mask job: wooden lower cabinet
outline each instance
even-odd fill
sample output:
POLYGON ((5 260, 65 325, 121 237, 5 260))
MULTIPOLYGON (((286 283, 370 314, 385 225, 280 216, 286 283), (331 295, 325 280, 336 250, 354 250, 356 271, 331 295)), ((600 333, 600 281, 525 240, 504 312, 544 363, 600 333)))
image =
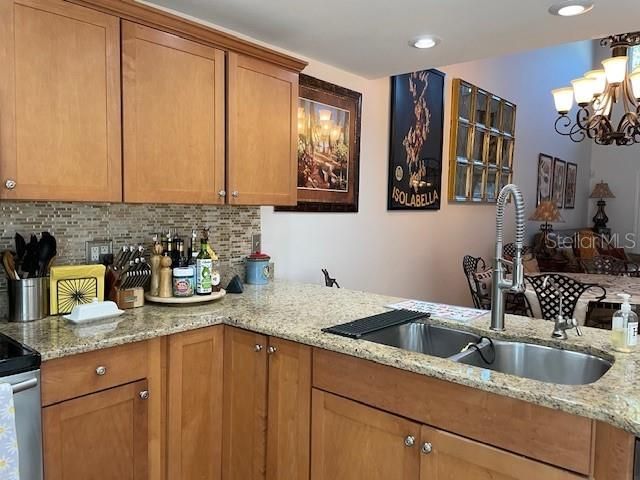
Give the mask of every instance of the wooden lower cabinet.
POLYGON ((449 433, 429 427, 423 426, 421 430, 420 454, 420 480, 451 480, 455 479, 476 480, 577 480, 585 478, 569 472, 507 452, 449 433))
POLYGON ((305 480, 309 473, 309 457, 311 370, 311 347, 257 334, 226 326, 225 334, 223 460, 223 480, 275 480, 286 479, 305 480))
POLYGON ((167 458, 168 478, 172 480, 220 480, 222 470, 222 433, 223 325, 171 335, 168 341, 167 376, 167 458))
POLYGON ((576 480, 584 478, 557 468, 510 453, 405 419, 314 388, 313 392, 311 480, 386 480, 392 478, 407 480, 563 480, 576 480))
POLYGON ((146 398, 147 380, 128 384, 56 404, 43 408, 44 452, 45 479, 50 480, 146 480, 148 476, 148 402, 146 398))
POLYGON ((311 480, 387 480, 392 479, 419 480, 420 459, 417 445, 420 431, 420 425, 410 421, 319 390, 314 389, 312 396, 311 480))

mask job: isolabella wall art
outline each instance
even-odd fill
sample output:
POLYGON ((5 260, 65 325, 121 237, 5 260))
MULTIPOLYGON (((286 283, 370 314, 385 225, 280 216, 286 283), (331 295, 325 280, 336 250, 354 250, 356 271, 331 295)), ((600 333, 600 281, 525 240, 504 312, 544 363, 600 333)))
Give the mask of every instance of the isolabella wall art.
POLYGON ((442 148, 443 140, 443 103, 444 73, 432 69, 391 77, 391 119, 388 200, 388 210, 439 210, 441 201, 442 148))

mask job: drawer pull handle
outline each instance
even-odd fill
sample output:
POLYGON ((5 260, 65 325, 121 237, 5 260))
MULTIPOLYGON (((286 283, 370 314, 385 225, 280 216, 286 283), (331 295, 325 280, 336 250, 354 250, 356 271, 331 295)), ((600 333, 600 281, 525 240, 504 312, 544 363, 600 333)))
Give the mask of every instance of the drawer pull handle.
POLYGON ((255 352, 261 352, 263 350, 263 346, 259 344, 256 344, 254 348, 255 352))
POLYGON ((142 400, 147 400, 149 397, 149 392, 146 390, 144 390, 140 392, 139 395, 142 400))
POLYGON ((5 185, 6 189, 11 190, 13 190, 16 186, 17 185, 15 180, 11 179, 7 179, 5 183, 5 185))
POLYGON ((415 437, 411 435, 408 435, 404 440, 404 442, 405 446, 409 447, 413 447, 415 443, 415 437))
POLYGON ((239 196, 239 192, 237 191, 232 191, 232 197, 237 198, 239 196))
POLYGON ((431 443, 427 442, 426 442, 422 445, 421 449, 421 453, 424 454, 429 454, 433 451, 433 447, 431 443))
POLYGON ((104 366, 98 366, 96 369, 96 374, 99 376, 103 376, 106 374, 107 370, 108 369, 104 366))
POLYGON ((224 198, 226 195, 226 191, 223 189, 218 192, 218 196, 222 198, 224 198))
POLYGON ((269 346, 267 351, 268 351, 269 354, 275 354, 277 351, 277 347, 273 346, 269 346))

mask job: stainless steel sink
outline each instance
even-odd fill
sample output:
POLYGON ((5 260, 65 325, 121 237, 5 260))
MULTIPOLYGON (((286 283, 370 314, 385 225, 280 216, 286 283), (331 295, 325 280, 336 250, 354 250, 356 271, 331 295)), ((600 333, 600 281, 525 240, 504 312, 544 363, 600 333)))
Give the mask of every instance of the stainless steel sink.
POLYGON ((584 353, 527 343, 493 340, 493 347, 488 340, 483 339, 480 345, 482 356, 474 349, 469 349, 469 354, 456 359, 462 363, 522 377, 556 384, 577 385, 593 383, 603 376, 612 367, 612 362, 599 357, 584 353))
POLYGON ((480 341, 480 336, 446 327, 425 323, 419 321, 391 327, 364 335, 362 339, 438 357, 450 357, 459 353, 468 344, 480 341))

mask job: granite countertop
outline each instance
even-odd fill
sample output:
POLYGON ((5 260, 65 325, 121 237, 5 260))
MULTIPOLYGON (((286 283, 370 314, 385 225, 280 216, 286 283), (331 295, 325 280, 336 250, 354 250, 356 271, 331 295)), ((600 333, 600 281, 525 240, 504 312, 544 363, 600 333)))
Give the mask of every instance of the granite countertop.
POLYGON ((38 350, 45 361, 51 359, 223 323, 358 357, 398 368, 603 421, 640 436, 640 353, 620 354, 611 351, 608 331, 582 327, 584 336, 578 337, 571 331, 569 341, 555 341, 550 338, 552 327, 550 322, 510 316, 506 320, 506 332, 499 334, 489 330, 489 314, 465 324, 437 319, 430 321, 447 324, 497 338, 527 340, 582 351, 615 359, 613 366, 602 378, 593 384, 576 386, 550 384, 461 364, 448 360, 361 340, 354 340, 321 332, 321 328, 386 311, 385 305, 402 299, 356 291, 278 281, 265 286, 246 286, 243 295, 228 295, 219 301, 204 306, 172 307, 151 305, 128 311, 113 321, 98 322, 84 326, 75 326, 58 316, 24 324, 0 323, 0 331, 38 350))

